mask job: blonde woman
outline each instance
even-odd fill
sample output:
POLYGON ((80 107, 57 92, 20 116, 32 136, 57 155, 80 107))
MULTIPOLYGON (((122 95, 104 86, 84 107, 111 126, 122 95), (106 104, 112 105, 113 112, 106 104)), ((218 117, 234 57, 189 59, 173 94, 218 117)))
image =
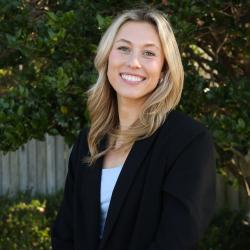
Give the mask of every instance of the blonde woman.
POLYGON ((91 121, 90 128, 82 130, 71 153, 62 204, 52 229, 52 245, 54 250, 188 250, 197 249, 197 244, 208 225, 214 211, 215 195, 215 162, 211 138, 204 126, 185 115, 174 110, 180 99, 183 86, 183 69, 177 44, 171 26, 162 13, 157 10, 128 10, 117 17, 101 39, 96 55, 95 64, 99 77, 96 83, 88 92, 88 105, 91 121))

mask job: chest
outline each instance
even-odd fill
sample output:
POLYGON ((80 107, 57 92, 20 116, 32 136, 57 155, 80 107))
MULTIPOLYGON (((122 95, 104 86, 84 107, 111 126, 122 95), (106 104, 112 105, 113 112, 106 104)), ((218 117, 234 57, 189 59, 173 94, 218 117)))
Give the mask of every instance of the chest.
POLYGON ((117 150, 114 150, 110 151, 104 156, 103 161, 103 168, 113 168, 122 165, 124 165, 124 161, 125 162, 127 157, 129 153, 129 151, 117 150))

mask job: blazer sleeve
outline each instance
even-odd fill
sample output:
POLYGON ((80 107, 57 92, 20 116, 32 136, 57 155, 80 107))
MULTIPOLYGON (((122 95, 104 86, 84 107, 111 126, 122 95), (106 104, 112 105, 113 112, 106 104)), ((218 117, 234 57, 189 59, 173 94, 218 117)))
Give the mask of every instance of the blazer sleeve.
POLYGON ((69 158, 68 169, 65 185, 63 199, 60 208, 53 225, 51 230, 52 250, 70 250, 74 249, 73 232, 73 226, 74 216, 73 209, 74 200, 73 202, 74 192, 74 184, 75 172, 74 174, 76 163, 77 165, 77 160, 81 135, 81 133, 78 138, 74 145, 69 158))
POLYGON ((208 225, 212 217, 215 206, 215 158, 214 149, 211 137, 207 130, 205 130, 194 138, 182 151, 175 160, 171 168, 164 181, 163 190, 163 206, 160 223, 158 229, 155 239, 147 250, 192 250, 197 249, 197 245, 208 225))

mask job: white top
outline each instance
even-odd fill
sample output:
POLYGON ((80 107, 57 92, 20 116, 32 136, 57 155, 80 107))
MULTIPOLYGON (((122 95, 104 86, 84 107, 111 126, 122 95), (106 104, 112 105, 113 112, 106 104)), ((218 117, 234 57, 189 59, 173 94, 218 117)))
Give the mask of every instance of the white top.
POLYGON ((101 217, 100 226, 100 238, 102 238, 103 233, 106 219, 109 206, 112 194, 114 188, 119 175, 121 171, 123 165, 119 165, 119 166, 111 168, 103 168, 102 170, 101 183, 100 207, 101 205, 101 214, 100 219, 101 217))

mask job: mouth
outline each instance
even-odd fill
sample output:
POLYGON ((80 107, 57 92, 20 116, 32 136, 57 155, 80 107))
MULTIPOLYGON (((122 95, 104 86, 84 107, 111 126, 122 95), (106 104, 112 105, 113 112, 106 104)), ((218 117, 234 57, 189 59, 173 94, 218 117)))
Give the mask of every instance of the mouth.
POLYGON ((145 80, 147 78, 142 76, 136 75, 134 75, 126 73, 121 73, 120 75, 122 79, 128 82, 137 83, 139 83, 145 80))

